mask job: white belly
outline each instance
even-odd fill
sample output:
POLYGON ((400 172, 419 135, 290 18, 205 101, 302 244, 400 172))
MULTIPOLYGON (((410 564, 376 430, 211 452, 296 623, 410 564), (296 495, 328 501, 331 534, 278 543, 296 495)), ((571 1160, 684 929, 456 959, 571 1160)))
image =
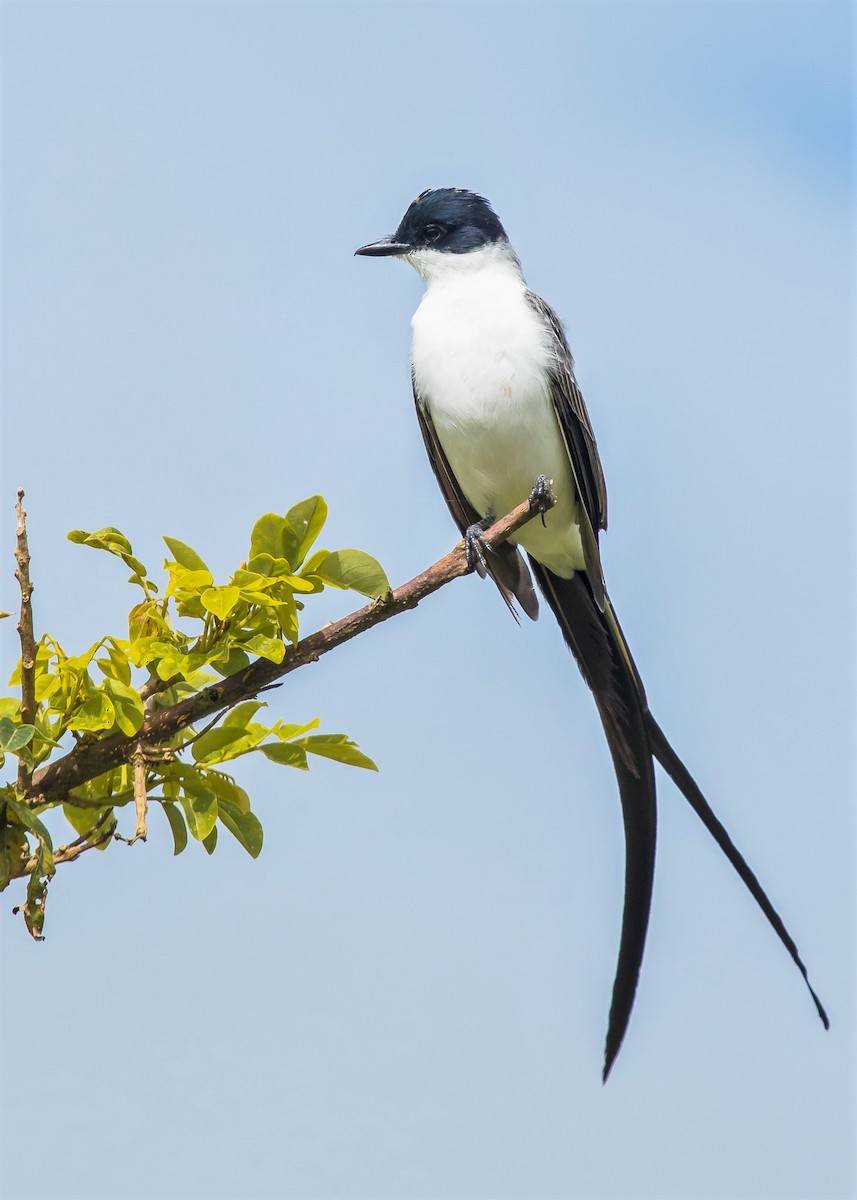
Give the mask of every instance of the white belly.
POLYGON ((451 468, 466 498, 481 515, 503 516, 528 497, 540 473, 551 479, 558 502, 542 521, 536 518, 511 538, 554 573, 567 578, 585 565, 576 514, 576 498, 569 460, 545 379, 549 345, 537 316, 525 299, 525 284, 514 280, 498 286, 494 276, 489 287, 469 279, 454 287, 431 287, 413 318, 412 361, 417 392, 427 408, 451 468))

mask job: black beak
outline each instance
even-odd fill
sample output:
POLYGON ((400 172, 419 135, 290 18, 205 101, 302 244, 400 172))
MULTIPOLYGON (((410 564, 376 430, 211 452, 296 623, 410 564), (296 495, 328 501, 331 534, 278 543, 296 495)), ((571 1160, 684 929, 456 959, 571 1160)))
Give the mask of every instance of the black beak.
POLYGON ((411 246, 395 241, 395 234, 375 242, 362 246, 355 251, 355 255, 370 256, 394 256, 409 253, 411 246))

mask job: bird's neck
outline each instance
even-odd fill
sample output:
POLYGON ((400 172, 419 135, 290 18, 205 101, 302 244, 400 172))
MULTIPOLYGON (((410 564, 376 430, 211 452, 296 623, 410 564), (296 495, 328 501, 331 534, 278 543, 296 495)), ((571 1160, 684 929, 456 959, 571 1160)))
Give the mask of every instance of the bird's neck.
POLYGON ((497 242, 463 254, 439 251, 428 248, 413 252, 408 258, 423 280, 427 292, 450 288, 466 287, 476 284, 487 286, 495 284, 499 287, 511 284, 521 287, 524 283, 520 262, 508 241, 497 242))

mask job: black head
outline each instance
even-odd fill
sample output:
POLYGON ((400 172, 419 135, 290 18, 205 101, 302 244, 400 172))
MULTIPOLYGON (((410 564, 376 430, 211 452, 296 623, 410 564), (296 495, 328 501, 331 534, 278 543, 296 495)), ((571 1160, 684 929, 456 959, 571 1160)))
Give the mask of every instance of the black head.
POLYGON ((408 209, 394 234, 389 237, 359 248, 355 253, 359 255, 404 255, 422 248, 457 254, 463 254, 500 241, 508 241, 503 227, 487 200, 472 192, 454 188, 429 189, 419 195, 408 209))

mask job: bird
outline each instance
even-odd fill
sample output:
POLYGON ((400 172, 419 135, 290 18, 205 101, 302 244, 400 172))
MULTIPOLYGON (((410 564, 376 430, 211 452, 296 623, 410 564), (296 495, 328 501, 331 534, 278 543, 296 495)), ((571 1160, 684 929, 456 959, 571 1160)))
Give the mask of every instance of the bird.
POLYGON ((516 618, 515 604, 534 621, 540 609, 533 578, 551 610, 595 700, 617 780, 625 835, 624 901, 618 956, 609 1012, 602 1075, 606 1084, 626 1034, 638 987, 652 903, 657 830, 656 761, 666 771, 739 875, 800 971, 825 1030, 830 1021, 793 940, 758 879, 726 831, 650 711, 645 690, 606 589, 598 539, 607 526, 607 493, 602 465, 563 326, 554 309, 527 287, 519 260, 492 205, 480 194, 457 187, 425 190, 412 201, 393 234, 357 248, 356 256, 399 258, 414 267, 424 283, 424 295, 412 319, 411 376, 416 412, 427 454, 450 512, 462 535, 469 566, 493 581, 516 618), (499 548, 490 548, 483 534, 494 521, 528 499, 535 516, 499 548))

